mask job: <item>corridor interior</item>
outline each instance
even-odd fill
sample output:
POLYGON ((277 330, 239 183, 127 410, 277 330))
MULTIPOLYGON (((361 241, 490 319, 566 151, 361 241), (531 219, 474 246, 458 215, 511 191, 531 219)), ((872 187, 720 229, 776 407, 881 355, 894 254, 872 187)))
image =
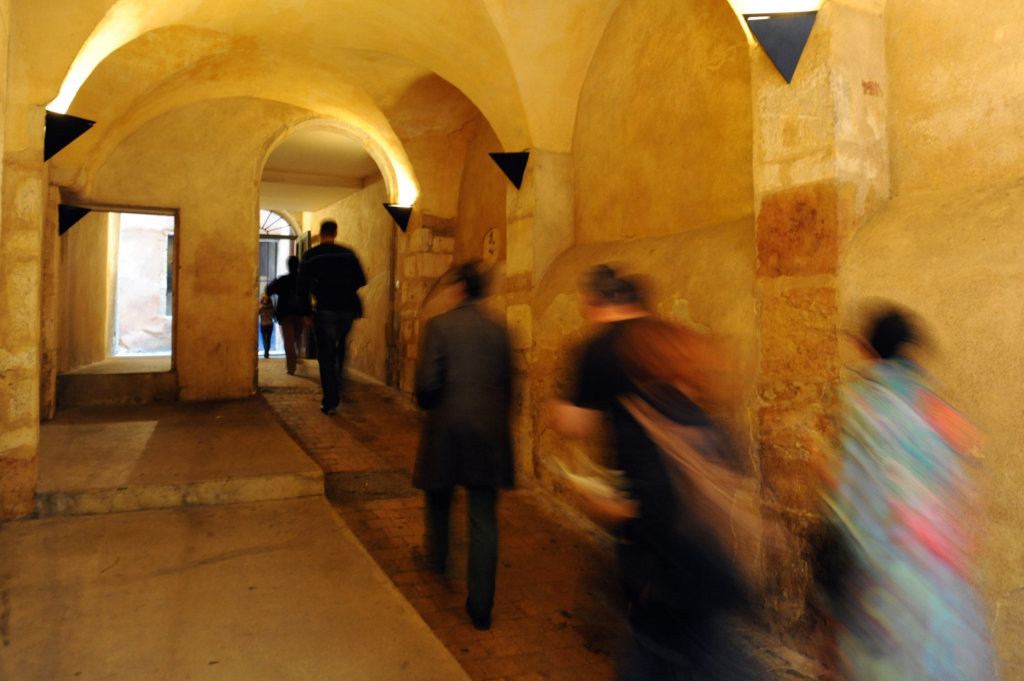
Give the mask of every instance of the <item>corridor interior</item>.
POLYGON ((927 347, 917 358, 943 396, 984 432, 972 561, 1003 679, 1024 679, 1024 464, 1024 354, 1024 139, 1023 0, 91 0, 0 0, 0 679, 166 679, 612 679, 623 625, 610 536, 579 514, 556 462, 576 470, 609 457, 601 438, 573 442, 557 434, 549 404, 571 392, 581 346, 596 333, 581 309, 578 282, 601 262, 643 283, 645 305, 657 316, 718 338, 729 362, 721 401, 706 406, 733 442, 762 527, 781 529, 752 548, 762 589, 745 642, 786 679, 828 678, 835 660, 830 620, 822 614, 813 558, 824 531, 820 463, 839 446, 840 385, 855 375, 863 319, 884 302, 912 310, 926 331, 927 347), (430 320, 454 305, 444 286, 455 265, 478 261, 490 285, 480 307, 509 331, 515 375, 511 421, 517 488, 501 498, 498 599, 492 631, 478 632, 466 620, 462 571, 440 580, 424 568, 422 502, 409 480, 424 417, 413 405, 416 371, 430 320), (324 220, 339 224, 338 241, 357 253, 368 282, 359 293, 365 313, 348 338, 351 395, 334 418, 321 414, 314 349, 306 337, 295 375, 286 374, 279 324, 264 360, 258 302, 268 283, 317 243, 324 220), (753 30, 802 11, 815 12, 794 72, 784 72, 753 30))

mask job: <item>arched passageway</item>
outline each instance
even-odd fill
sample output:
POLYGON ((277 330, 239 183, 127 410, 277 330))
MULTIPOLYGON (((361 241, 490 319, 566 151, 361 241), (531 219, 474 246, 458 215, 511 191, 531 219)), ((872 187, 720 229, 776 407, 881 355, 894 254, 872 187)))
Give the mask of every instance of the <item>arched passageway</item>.
POLYGON ((511 330, 518 376, 513 428, 518 471, 526 484, 558 498, 563 488, 542 463, 547 456, 596 456, 596 446, 575 446, 554 433, 546 404, 572 383, 573 347, 591 333, 578 308, 575 283, 590 264, 611 261, 650 276, 652 308, 663 317, 721 334, 732 343, 737 398, 721 412, 742 452, 765 517, 785 528, 794 541, 777 553, 765 550, 761 568, 775 579, 763 605, 777 633, 812 643, 823 632, 807 603, 813 587, 808 555, 819 527, 813 461, 833 440, 846 361, 841 342, 865 296, 889 296, 923 311, 935 322, 942 351, 928 366, 990 434, 992 531, 979 559, 1000 650, 1017 669, 1024 665, 1012 644, 1023 607, 1016 452, 1023 437, 1014 400, 1020 323, 1003 313, 1017 301, 1021 158, 1016 107, 1023 91, 1012 38, 1020 22, 992 4, 936 0, 678 0, 400 0, 384 3, 341 1, 0 0, 3 46, 3 193, 0 220, 0 299, 18 301, 1 310, 0 508, 6 517, 32 514, 38 473, 39 421, 55 414, 58 374, 111 353, 113 230, 103 212, 175 215, 175 227, 148 268, 163 282, 163 324, 172 326, 173 396, 183 402, 249 398, 256 389, 256 292, 261 284, 259 210, 285 211, 300 242, 313 240, 320 221, 334 218, 367 267, 366 316, 352 336, 352 368, 410 394, 424 327, 447 303, 438 293, 440 276, 455 262, 479 257, 489 265, 494 289, 484 305, 511 330), (814 8, 819 14, 792 84, 786 84, 740 18, 743 13, 814 8), (304 139, 318 152, 345 138, 370 166, 350 173, 310 172, 311 165, 277 163, 304 139), (44 164, 41 160, 46 106, 97 121, 90 131, 44 164), (513 188, 487 154, 525 151, 531 156, 521 188, 513 188), (72 233, 56 236, 60 203, 95 209, 72 233), (399 230, 381 203, 412 205, 408 231, 399 230))

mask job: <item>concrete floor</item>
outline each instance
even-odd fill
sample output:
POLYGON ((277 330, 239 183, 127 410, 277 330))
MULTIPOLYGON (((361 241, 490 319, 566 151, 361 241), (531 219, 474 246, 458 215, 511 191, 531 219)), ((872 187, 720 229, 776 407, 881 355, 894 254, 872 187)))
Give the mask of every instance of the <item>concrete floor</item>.
POLYGON ((159 373, 171 371, 171 355, 144 355, 146 356, 113 357, 66 372, 66 375, 99 374, 159 373))
POLYGON ((123 679, 127 680, 308 681, 323 679, 438 681, 467 679, 461 668, 321 497, 307 499, 7 523, 0 527, 0 679, 27 681, 123 679))
POLYGON ((54 420, 41 426, 39 509, 43 515, 93 513, 173 507, 188 504, 233 503, 323 495, 323 472, 282 429, 262 398, 234 402, 161 404, 128 406, 81 407, 60 410, 54 420))

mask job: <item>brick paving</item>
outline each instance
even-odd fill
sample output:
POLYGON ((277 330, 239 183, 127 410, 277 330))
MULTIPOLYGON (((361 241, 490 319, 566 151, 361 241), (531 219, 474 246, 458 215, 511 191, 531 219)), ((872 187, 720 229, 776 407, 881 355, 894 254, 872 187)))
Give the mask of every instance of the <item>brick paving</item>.
POLYGON ((291 435, 324 470, 328 497, 372 556, 475 681, 602 681, 614 678, 614 657, 624 632, 609 556, 597 540, 559 519, 560 509, 534 491, 522 490, 505 493, 499 498, 499 565, 493 623, 488 632, 474 630, 464 609, 467 524, 464 494, 457 494, 453 507, 449 573, 442 578, 429 570, 423 548, 424 519, 421 493, 411 487, 410 479, 422 419, 406 398, 380 385, 357 379, 350 381, 349 398, 335 418, 319 413, 319 388, 312 363, 301 366, 295 377, 284 376, 283 360, 260 360, 262 394, 291 435))

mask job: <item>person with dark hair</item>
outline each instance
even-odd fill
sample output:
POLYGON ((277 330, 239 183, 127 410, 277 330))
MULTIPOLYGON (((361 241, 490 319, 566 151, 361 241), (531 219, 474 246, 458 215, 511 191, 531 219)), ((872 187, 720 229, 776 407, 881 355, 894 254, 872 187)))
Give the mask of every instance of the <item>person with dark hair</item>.
POLYGON ((844 569, 840 582, 831 592, 835 620, 839 623, 838 640, 841 674, 851 681, 890 679, 949 681, 987 681, 997 678, 986 611, 976 591, 971 538, 979 534, 983 519, 969 468, 978 460, 981 434, 960 414, 931 390, 926 374, 908 355, 921 336, 904 312, 891 309, 874 317, 865 334, 865 349, 874 355, 842 389, 841 451, 825 472, 825 500, 844 569))
POLYGON ((618 678, 622 681, 654 681, 663 679, 756 680, 771 678, 764 669, 738 645, 731 620, 748 606, 746 579, 752 559, 743 564, 729 550, 739 537, 756 536, 756 513, 748 510, 741 523, 736 512, 740 481, 736 461, 717 427, 694 400, 709 394, 710 343, 697 333, 650 316, 640 304, 636 286, 604 265, 585 275, 580 292, 585 318, 606 328, 585 347, 568 400, 553 403, 552 424, 556 431, 573 438, 594 435, 605 417, 612 427, 615 467, 621 470, 628 488, 611 495, 592 494, 583 489, 572 490, 578 505, 587 515, 618 537, 617 552, 621 584, 628 602, 632 647, 621 662, 618 678))
POLYGON ((320 410, 327 415, 335 414, 340 403, 348 335, 355 320, 362 317, 362 304, 357 291, 367 283, 360 261, 353 251, 335 243, 339 226, 330 220, 322 222, 320 229, 320 244, 305 253, 301 262, 298 279, 299 301, 308 324, 313 326, 323 395, 320 410))
POLYGON ((264 358, 269 358, 269 354, 272 340, 274 317, 274 307, 270 296, 265 293, 260 296, 259 308, 258 312, 261 336, 263 342, 264 358))
POLYGON ((497 490, 514 486, 514 470, 509 421, 512 385, 512 362, 509 338, 504 327, 484 315, 477 302, 484 296, 484 282, 475 262, 456 268, 450 291, 458 304, 454 309, 431 319, 426 328, 424 349, 416 374, 416 400, 428 412, 413 475, 414 486, 426 492, 427 550, 435 571, 444 572, 448 552, 449 512, 454 488, 461 485, 468 490, 470 539, 466 609, 476 629, 489 629, 494 598, 498 547, 496 510, 497 490))
POLYGON ((293 255, 287 259, 288 274, 279 277, 270 283, 266 289, 267 295, 277 295, 276 317, 281 329, 286 358, 287 373, 290 375, 295 373, 298 355, 297 344, 301 344, 301 340, 305 325, 303 317, 304 312, 298 292, 298 282, 299 258, 293 255))

